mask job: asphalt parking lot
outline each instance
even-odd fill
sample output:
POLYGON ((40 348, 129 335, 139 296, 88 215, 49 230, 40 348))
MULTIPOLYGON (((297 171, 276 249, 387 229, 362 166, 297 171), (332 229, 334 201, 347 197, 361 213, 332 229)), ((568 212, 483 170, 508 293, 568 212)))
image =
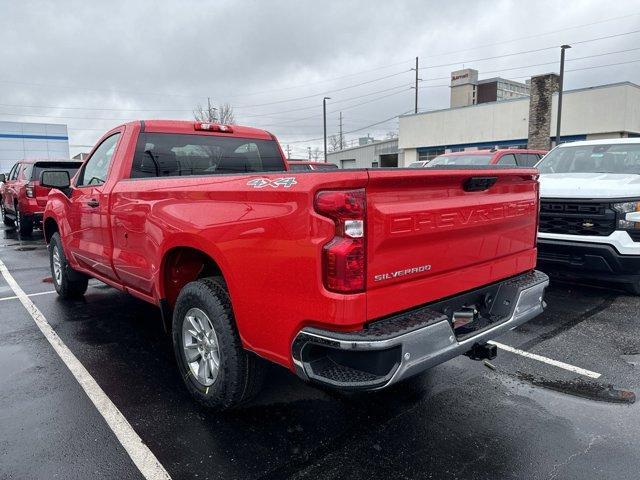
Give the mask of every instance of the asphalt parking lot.
MULTIPOLYGON (((640 407, 633 394, 639 390, 640 346, 640 299, 612 290, 553 283, 547 295, 548 308, 544 315, 499 338, 500 355, 488 364, 459 357, 404 385, 376 394, 344 396, 314 389, 279 367, 270 368, 267 385, 259 400, 236 412, 220 415, 201 408, 190 399, 177 374, 170 345, 162 333, 157 309, 93 280, 83 301, 61 301, 52 291, 46 246, 37 230, 31 239, 19 240, 13 230, 0 231, 0 259, 64 343, 70 349, 173 478, 281 479, 286 478, 541 478, 637 478, 640 467, 640 407)), ((0 478, 143 478, 125 449, 35 323, 5 278, 0 277, 0 478)))

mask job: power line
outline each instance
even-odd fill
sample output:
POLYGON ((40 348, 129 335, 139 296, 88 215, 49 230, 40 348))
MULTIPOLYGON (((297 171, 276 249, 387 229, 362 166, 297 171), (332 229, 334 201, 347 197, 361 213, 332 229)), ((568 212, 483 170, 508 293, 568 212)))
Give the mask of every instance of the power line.
MULTIPOLYGON (((459 65, 461 64, 476 63, 482 61, 509 57, 513 56, 550 50, 559 48, 559 44, 554 46, 522 51, 499 55, 475 59, 470 60, 466 60, 443 64, 435 65, 430 65, 425 67, 421 67, 420 70, 459 65)), ((640 30, 635 30, 633 31, 596 38, 585 40, 578 42, 566 42, 573 45, 587 43, 631 34, 640 33, 640 30)))
POLYGON ((234 106, 234 109, 253 108, 284 103, 287 103, 293 101, 317 97, 346 90, 373 83, 382 80, 390 78, 407 73, 410 70, 405 70, 381 77, 340 88, 328 90, 308 95, 270 102, 259 104, 239 106, 234 106))
MULTIPOLYGON (((555 60, 549 62, 534 64, 525 65, 516 67, 512 67, 504 68, 498 70, 482 71, 483 74, 500 73, 508 71, 517 70, 528 68, 550 65, 554 65, 559 62, 555 60)), ((635 48, 607 52, 568 59, 565 61, 568 62, 587 59, 605 56, 608 55, 640 50, 640 46, 635 48)), ((440 77, 428 78, 423 81, 448 80, 450 77, 440 77)))
MULTIPOLYGON (((366 126, 356 129, 345 132, 343 133, 346 134, 355 133, 366 129, 375 126, 386 123, 397 118, 402 115, 409 113, 413 110, 413 108, 407 111, 406 111, 384 120, 370 124, 366 126)), ((318 137, 320 138, 315 138, 296 141, 290 142, 286 143, 293 144, 306 143, 316 141, 323 140, 324 137, 318 137)))

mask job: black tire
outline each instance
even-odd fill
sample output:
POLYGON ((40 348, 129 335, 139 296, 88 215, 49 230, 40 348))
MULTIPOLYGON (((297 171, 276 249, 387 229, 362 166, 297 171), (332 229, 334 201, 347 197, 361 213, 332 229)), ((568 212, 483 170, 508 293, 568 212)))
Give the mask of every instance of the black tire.
POLYGON ((626 287, 626 291, 633 295, 638 296, 640 296, 640 282, 636 282, 634 283, 628 284, 624 287, 626 287))
POLYGON ((6 211, 3 203, 0 203, 0 214, 2 217, 3 222, 5 226, 14 226, 14 221, 6 216, 6 211))
MULTIPOLYGON (((173 314, 172 335, 174 351, 180 373, 188 390, 195 400, 207 407, 221 411, 241 405, 256 395, 261 387, 264 374, 264 366, 261 359, 243 348, 236 326, 230 299, 226 285, 220 276, 201 279, 187 284, 179 294, 173 314), (185 352, 183 326, 187 320, 187 313, 196 309, 204 313, 212 326, 215 335, 219 366, 212 384, 208 386, 204 385, 192 371, 185 352)), ((192 345, 196 337, 191 336, 192 345)), ((202 354, 196 354, 201 360, 202 354)))
POLYGON ((71 298, 78 298, 84 295, 88 287, 89 278, 83 274, 72 269, 69 265, 63 250, 61 240, 59 235, 56 231, 51 238, 49 246, 50 267, 55 289, 59 296, 66 299, 71 298), (59 276, 56 272, 55 261, 56 263, 56 252, 58 256, 57 260, 59 263, 59 276))
POLYGON ((26 217, 22 215, 19 209, 18 205, 15 205, 15 226, 18 232, 21 237, 28 237, 32 235, 33 231, 33 219, 30 217, 26 217))

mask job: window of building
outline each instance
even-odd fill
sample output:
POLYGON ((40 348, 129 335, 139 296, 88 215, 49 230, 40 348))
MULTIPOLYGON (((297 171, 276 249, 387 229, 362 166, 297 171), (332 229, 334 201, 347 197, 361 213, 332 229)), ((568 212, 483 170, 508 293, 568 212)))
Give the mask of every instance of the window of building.
POLYGON ((372 168, 378 168, 379 166, 379 162, 372 162, 372 168))
POLYGON ((436 156, 441 155, 445 153, 445 149, 441 147, 435 147, 431 148, 423 149, 418 151, 418 161, 429 161, 436 157, 436 156))

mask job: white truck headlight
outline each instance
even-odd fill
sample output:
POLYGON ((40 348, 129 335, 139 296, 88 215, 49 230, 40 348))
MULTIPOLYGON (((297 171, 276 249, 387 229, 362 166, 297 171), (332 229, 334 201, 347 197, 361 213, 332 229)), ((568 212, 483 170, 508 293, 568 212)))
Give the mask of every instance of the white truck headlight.
POLYGON ((626 230, 640 229, 640 202, 636 201, 629 201, 631 202, 615 203, 612 205, 613 209, 618 213, 618 228, 626 230))

